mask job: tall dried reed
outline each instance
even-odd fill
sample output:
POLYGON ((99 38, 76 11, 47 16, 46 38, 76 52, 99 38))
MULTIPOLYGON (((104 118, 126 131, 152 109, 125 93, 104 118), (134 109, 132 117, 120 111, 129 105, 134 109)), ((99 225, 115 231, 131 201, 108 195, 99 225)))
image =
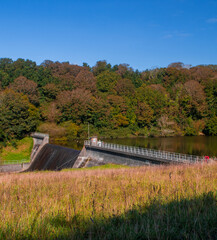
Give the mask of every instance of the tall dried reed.
POLYGON ((0 228, 0 239, 214 239, 217 235, 216 225, 217 221, 216 193, 217 181, 217 163, 195 165, 147 167, 83 171, 51 172, 41 172, 17 174, 8 174, 0 175, 0 211, 1 215, 0 228))

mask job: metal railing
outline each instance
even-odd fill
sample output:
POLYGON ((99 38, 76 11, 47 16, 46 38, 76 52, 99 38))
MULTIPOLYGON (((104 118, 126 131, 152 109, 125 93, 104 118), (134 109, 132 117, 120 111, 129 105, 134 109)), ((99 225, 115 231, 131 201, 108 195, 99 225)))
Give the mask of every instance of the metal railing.
POLYGON ((22 164, 31 162, 27 159, 23 159, 21 160, 0 160, 0 165, 4 165, 17 164, 22 164))
POLYGON ((177 162, 190 163, 199 162, 204 160, 203 157, 199 156, 184 154, 172 152, 163 151, 137 147, 130 146, 117 144, 101 142, 99 141, 95 144, 91 143, 91 141, 87 140, 84 143, 85 146, 93 146, 105 149, 108 149, 123 152, 139 155, 143 156, 152 157, 152 158, 165 160, 173 162, 177 162))

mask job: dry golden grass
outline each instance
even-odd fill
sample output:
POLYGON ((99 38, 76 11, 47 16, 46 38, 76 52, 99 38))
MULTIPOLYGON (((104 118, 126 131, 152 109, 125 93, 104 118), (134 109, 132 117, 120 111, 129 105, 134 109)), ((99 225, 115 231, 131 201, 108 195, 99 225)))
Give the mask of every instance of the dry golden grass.
POLYGON ((0 239, 191 239, 213 239, 217 233, 215 225, 217 221, 216 213, 217 163, 205 164, 178 166, 147 167, 83 171, 49 172, 43 172, 16 174, 8 174, 0 175, 0 198, 1 202, 0 209, 1 214, 0 231, 0 239))

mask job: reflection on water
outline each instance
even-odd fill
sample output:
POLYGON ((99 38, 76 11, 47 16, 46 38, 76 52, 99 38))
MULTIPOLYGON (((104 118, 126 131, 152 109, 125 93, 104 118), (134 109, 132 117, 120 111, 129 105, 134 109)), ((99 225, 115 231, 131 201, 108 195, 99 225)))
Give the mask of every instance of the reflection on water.
MULTIPOLYGON (((188 154, 203 156, 204 155, 213 156, 217 156, 217 136, 196 136, 194 137, 178 137, 156 138, 143 138, 139 137, 135 138, 110 139, 104 139, 103 141, 107 142, 133 146, 162 150, 166 151, 183 153, 188 154)), ((83 146, 83 141, 75 141, 68 143, 57 143, 63 146, 70 147, 77 150, 81 150, 83 146)))
POLYGON ((194 137, 179 137, 157 138, 142 138, 128 139, 130 138, 122 139, 114 139, 106 140, 109 142, 122 144, 135 146, 154 149, 163 150, 172 152, 176 152, 195 155, 202 155, 217 156, 217 137, 207 136, 196 136, 194 137))

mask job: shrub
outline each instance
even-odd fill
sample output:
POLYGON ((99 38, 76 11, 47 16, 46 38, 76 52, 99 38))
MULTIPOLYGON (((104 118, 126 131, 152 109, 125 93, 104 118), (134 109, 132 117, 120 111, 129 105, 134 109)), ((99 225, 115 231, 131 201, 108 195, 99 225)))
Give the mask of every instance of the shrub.
POLYGON ((206 125, 204 130, 205 134, 215 136, 217 135, 217 117, 215 116, 207 120, 206 125))

